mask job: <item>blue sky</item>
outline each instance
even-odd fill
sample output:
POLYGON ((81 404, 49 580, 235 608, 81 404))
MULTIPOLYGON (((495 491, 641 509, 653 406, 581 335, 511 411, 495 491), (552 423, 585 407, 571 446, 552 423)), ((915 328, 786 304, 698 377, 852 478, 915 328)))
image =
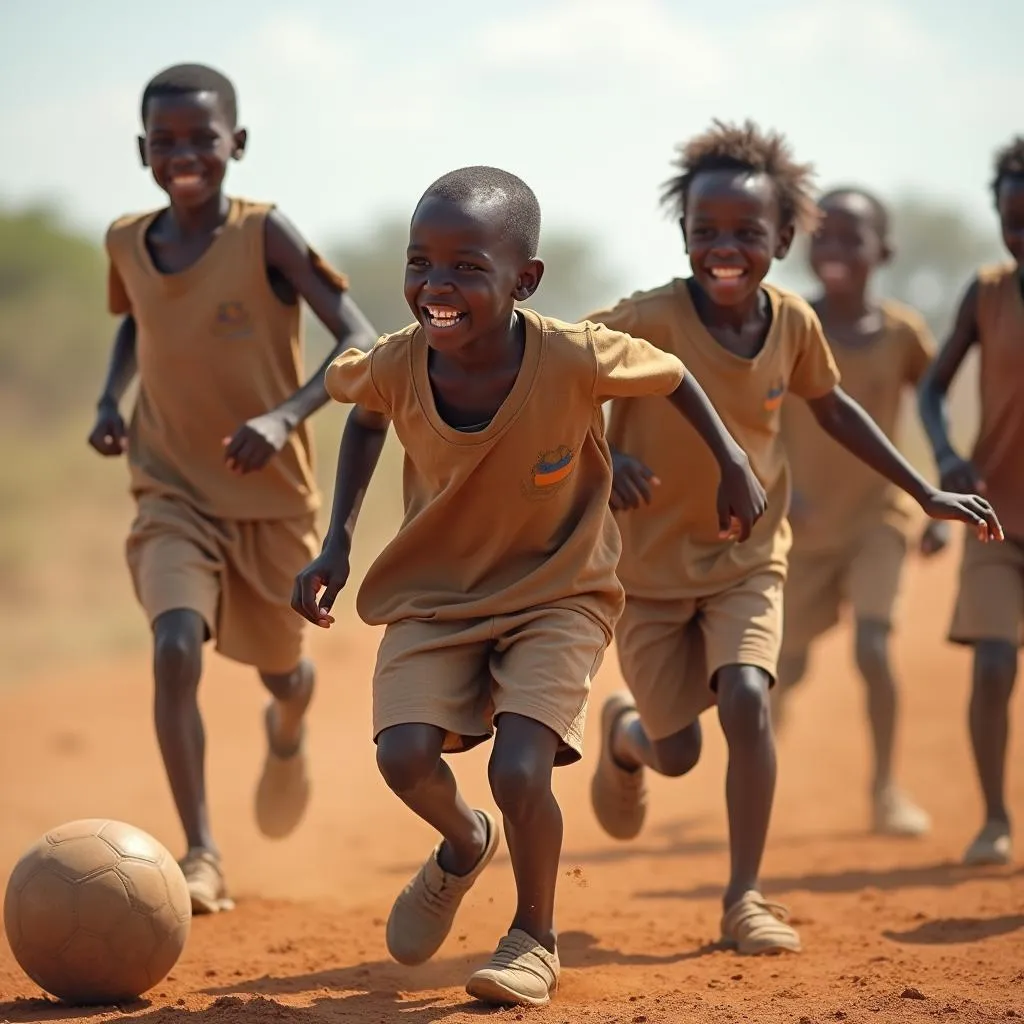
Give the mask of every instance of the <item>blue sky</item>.
POLYGON ((136 162, 137 102, 146 79, 166 64, 193 60, 216 64, 235 79, 252 148, 231 174, 232 191, 275 201, 316 244, 355 234, 386 213, 408 214, 423 188, 442 172, 467 163, 494 163, 523 175, 540 197, 546 225, 585 230, 625 287, 651 286, 681 269, 677 233, 657 211, 656 196, 677 142, 702 129, 712 117, 754 119, 787 132, 800 158, 816 163, 822 186, 839 180, 863 183, 891 196, 910 191, 953 200, 985 219, 990 215, 985 191, 993 149, 1024 128, 1024 1, 998 0, 733 0, 727 5, 672 0, 521 0, 516 5, 449 0, 342 3, 323 0, 180 0, 169 6, 131 0, 37 0, 32 5, 3 0, 0 21, 0 139, 0 199, 57 198, 74 221, 97 234, 120 213, 154 207, 161 197, 136 162))

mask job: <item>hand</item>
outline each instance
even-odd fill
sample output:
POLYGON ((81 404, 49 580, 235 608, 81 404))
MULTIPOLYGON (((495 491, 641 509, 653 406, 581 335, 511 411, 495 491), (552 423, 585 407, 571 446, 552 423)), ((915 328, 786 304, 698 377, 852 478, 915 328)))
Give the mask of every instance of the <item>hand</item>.
POLYGON ((262 469, 285 445, 292 429, 283 414, 273 411, 250 420, 237 431, 233 437, 224 439, 226 464, 231 471, 243 474, 262 469))
POLYGON ((338 595, 345 585, 350 573, 348 541, 332 542, 329 538, 324 544, 321 554, 296 577, 291 600, 292 609, 314 624, 326 629, 336 620, 330 612, 338 595), (318 603, 317 594, 322 588, 323 592, 318 603))
POLYGON ((617 511, 638 508, 641 502, 649 505, 652 499, 651 486, 660 486, 660 481, 647 466, 632 456, 613 450, 612 457, 613 474, 612 489, 609 504, 612 509, 617 511))
POLYGON ((938 468, 941 488, 948 492, 963 494, 975 494, 984 495, 986 491, 986 485, 971 462, 951 452, 939 461, 938 468))
POLYGON ((89 445, 100 454, 107 457, 122 455, 127 448, 127 432, 125 423, 117 407, 117 403, 111 400, 102 400, 98 406, 96 422, 88 438, 89 445))
POLYGON ((978 538, 983 542, 994 540, 1000 541, 1004 539, 1003 530, 994 510, 987 500, 975 494, 953 493, 932 488, 921 504, 924 511, 931 519, 961 521, 976 529, 978 538))
POLYGON ((919 544, 919 550, 921 555, 926 558, 931 558, 945 549, 949 545, 951 532, 948 522, 939 520, 930 520, 922 534, 919 544))
POLYGON ((737 450, 736 454, 722 465, 720 482, 717 499, 717 507, 721 539, 736 539, 743 541, 748 538, 754 525, 762 517, 767 505, 767 498, 763 487, 751 470, 748 457, 742 450, 737 450))

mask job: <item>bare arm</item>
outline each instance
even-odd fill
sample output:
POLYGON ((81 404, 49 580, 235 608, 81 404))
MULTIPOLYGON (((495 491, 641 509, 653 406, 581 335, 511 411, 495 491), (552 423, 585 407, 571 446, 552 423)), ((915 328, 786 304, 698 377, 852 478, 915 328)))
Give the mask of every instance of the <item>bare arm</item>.
POLYGON ((976 281, 971 284, 962 300, 951 332, 944 346, 923 376, 918 389, 918 407, 921 420, 932 449, 942 485, 949 488, 984 491, 984 485, 971 465, 955 451, 949 435, 948 417, 945 398, 971 347, 979 340, 977 321, 978 285, 976 281))
POLYGON ((97 404, 97 418, 88 440, 91 447, 103 456, 114 456, 122 454, 125 449, 127 433, 123 417, 120 411, 120 403, 137 372, 136 335, 136 324, 133 316, 127 315, 121 321, 117 328, 101 396, 97 404))

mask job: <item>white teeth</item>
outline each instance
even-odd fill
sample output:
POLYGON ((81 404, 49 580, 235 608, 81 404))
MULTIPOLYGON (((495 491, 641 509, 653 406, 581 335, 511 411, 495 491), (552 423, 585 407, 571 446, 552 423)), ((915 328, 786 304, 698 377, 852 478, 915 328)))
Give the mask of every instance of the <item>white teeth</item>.
POLYGON ((432 319, 457 319, 462 315, 459 311, 449 307, 440 307, 429 306, 425 307, 428 314, 432 319))
POLYGON ((172 179, 173 184, 178 185, 194 185, 199 183, 201 179, 199 175, 179 175, 172 179))
POLYGON ((741 277, 746 272, 740 268, 715 267, 710 269, 710 272, 713 277, 720 279, 735 279, 741 277))

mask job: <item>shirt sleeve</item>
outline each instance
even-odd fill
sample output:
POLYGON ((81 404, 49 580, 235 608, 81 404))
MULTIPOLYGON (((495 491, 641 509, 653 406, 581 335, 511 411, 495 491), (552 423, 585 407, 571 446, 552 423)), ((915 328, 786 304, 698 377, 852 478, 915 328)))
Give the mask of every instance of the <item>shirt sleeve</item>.
POLYGON ((926 323, 922 319, 908 325, 907 338, 908 350, 906 368, 906 377, 907 383, 916 386, 919 382, 935 357, 936 347, 934 338, 926 323))
POLYGON ((806 316, 798 327, 799 337, 795 346, 795 360, 790 374, 789 391, 807 401, 823 397, 834 389, 840 383, 840 374, 818 318, 814 312, 808 308, 806 316))
POLYGON ((109 312, 117 317, 132 314, 132 305, 121 275, 117 267, 111 243, 111 234, 109 230, 105 242, 108 259, 107 290, 107 304, 109 312))
POLYGON ((652 396, 667 396, 677 389, 685 374, 684 366, 677 357, 658 348, 647 341, 607 326, 602 322, 592 322, 590 335, 596 362, 594 397, 599 404, 612 399, 652 396))
POLYGON ((377 384, 374 363, 378 350, 376 346, 366 353, 354 348, 346 350, 331 363, 325 374, 325 386, 329 395, 339 403, 358 405, 370 411, 390 415, 391 410, 377 384))

